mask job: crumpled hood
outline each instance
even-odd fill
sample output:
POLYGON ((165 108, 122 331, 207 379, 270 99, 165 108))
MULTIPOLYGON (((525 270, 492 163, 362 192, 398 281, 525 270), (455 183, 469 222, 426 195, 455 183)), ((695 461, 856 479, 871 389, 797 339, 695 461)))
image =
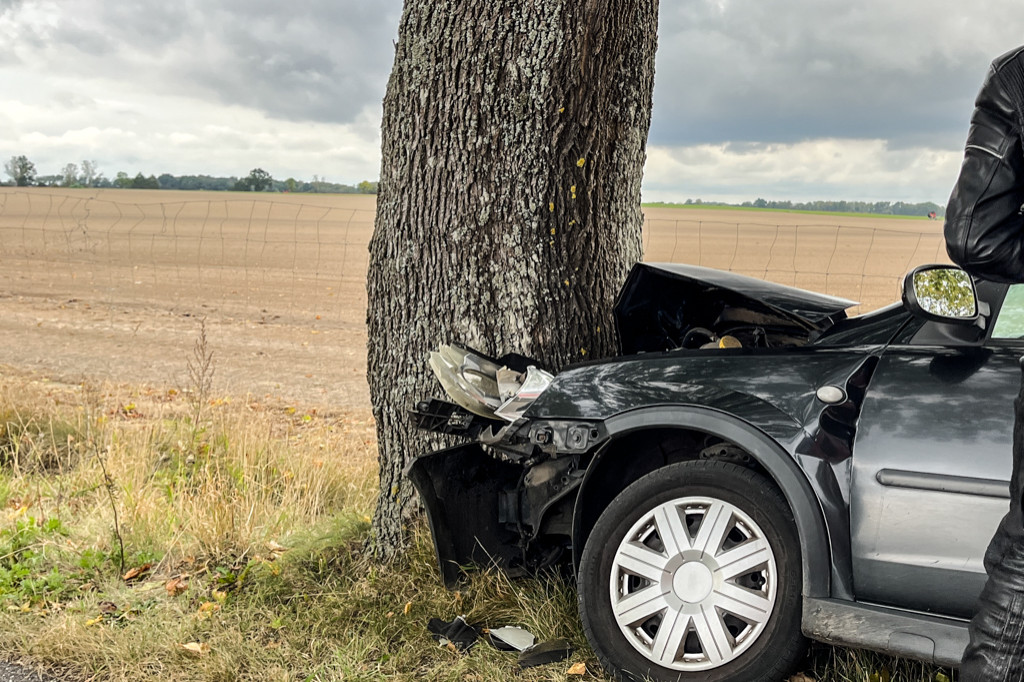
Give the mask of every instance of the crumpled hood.
POLYGON ((846 316, 845 311, 856 302, 728 272, 691 265, 638 263, 632 269, 617 299, 614 312, 623 354, 667 350, 681 346, 686 332, 695 327, 719 330, 725 327, 746 324, 778 328, 798 336, 816 336, 846 316))

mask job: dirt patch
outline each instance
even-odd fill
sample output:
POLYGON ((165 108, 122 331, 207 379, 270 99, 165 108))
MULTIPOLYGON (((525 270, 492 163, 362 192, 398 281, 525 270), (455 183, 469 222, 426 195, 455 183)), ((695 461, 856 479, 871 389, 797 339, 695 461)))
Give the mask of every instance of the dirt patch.
MULTIPOLYGON (((215 392, 354 409, 367 409, 365 316, 367 251, 374 217, 374 197, 351 195, 310 195, 1 188, 0 205, 0 373, 31 372, 63 381, 97 380, 176 387, 186 383, 186 363, 204 317, 216 365, 215 392)), ((864 311, 897 300, 899 276, 918 263, 946 260, 938 222, 739 211, 648 208, 644 237, 646 260, 689 263, 726 269, 862 301, 864 311)))

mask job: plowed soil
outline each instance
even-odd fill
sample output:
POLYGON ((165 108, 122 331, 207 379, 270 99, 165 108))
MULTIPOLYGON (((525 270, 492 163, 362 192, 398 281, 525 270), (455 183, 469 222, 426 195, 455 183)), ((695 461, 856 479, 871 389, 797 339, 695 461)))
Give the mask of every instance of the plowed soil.
MULTIPOLYGON (((354 195, 291 195, 122 190, 85 190, 0 188, 0 374, 27 373, 62 382, 107 381, 164 388, 188 387, 187 366, 204 319, 215 368, 214 392, 347 409, 367 409, 365 320, 367 249, 374 218, 375 197, 354 195)), ((644 238, 646 260, 691 263, 735 271, 861 301, 861 311, 897 300, 900 276, 915 264, 945 259, 940 223, 934 221, 686 208, 647 208, 644 238)))

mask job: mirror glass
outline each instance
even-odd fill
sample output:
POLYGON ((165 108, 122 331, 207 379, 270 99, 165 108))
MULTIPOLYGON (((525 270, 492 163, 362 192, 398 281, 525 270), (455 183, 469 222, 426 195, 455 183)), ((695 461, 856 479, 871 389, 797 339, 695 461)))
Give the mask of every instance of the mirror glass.
POLYGON ((930 269, 916 272, 913 279, 914 293, 921 308, 928 313, 943 317, 962 319, 975 317, 978 311, 973 284, 968 274, 961 269, 950 267, 930 269))

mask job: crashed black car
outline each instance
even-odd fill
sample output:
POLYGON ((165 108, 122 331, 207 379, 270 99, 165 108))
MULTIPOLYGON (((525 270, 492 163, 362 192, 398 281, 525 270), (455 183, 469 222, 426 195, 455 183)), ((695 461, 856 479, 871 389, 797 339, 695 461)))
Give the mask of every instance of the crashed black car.
POLYGON ((426 507, 443 578, 452 585, 469 566, 495 566, 516 574, 570 561, 577 578, 581 619, 593 648, 607 669, 625 680, 782 680, 799 661, 808 638, 888 652, 948 666, 957 666, 967 641, 966 626, 986 577, 981 557, 1008 503, 1013 414, 1024 344, 1024 286, 976 281, 950 266, 922 266, 905 278, 902 302, 861 316, 847 317, 850 301, 695 266, 637 264, 628 277, 615 308, 621 356, 578 365, 552 376, 523 356, 493 359, 459 346, 444 346, 430 361, 452 401, 422 401, 412 415, 419 427, 466 436, 467 444, 417 457, 407 470, 426 507))

